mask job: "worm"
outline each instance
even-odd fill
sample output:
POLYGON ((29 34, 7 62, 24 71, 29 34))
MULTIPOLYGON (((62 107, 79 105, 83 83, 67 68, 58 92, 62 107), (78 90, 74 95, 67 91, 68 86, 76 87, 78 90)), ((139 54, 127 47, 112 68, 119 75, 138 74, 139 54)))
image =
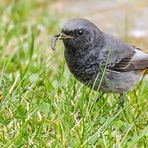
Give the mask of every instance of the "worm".
POLYGON ((58 40, 58 36, 53 36, 51 40, 51 46, 52 50, 55 50, 57 41, 58 40))

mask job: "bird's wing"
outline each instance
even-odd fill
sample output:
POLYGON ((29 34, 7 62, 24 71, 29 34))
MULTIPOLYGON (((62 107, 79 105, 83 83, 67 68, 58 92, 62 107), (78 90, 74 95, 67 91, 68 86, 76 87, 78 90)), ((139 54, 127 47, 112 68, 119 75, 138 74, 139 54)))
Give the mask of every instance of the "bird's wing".
POLYGON ((113 70, 121 71, 125 71, 138 70, 144 70, 148 69, 148 54, 144 53, 141 49, 133 47, 135 51, 134 54, 132 54, 127 57, 122 58, 117 62, 116 62, 114 66, 111 66, 113 70))
POLYGON ((118 71, 123 71, 128 68, 131 63, 132 58, 133 58, 136 52, 136 51, 133 47, 128 45, 124 43, 119 39, 114 36, 108 34, 104 34, 104 48, 103 46, 101 53, 102 51, 102 55, 106 55, 105 59, 106 58, 107 60, 107 56, 109 57, 108 64, 107 64, 109 69, 115 70, 118 71))

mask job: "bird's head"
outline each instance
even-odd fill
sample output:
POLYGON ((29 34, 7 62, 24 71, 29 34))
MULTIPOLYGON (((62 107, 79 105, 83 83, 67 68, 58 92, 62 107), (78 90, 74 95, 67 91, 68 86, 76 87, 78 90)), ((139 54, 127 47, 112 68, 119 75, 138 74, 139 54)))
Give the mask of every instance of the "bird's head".
POLYGON ((56 41, 59 40, 63 40, 64 45, 67 50, 84 50, 84 51, 88 49, 92 49, 97 43, 96 41, 99 37, 101 33, 101 32, 93 23, 88 20, 84 19, 72 19, 65 23, 62 28, 61 33, 53 37, 52 43, 53 41, 52 47, 54 50, 56 43, 56 41))

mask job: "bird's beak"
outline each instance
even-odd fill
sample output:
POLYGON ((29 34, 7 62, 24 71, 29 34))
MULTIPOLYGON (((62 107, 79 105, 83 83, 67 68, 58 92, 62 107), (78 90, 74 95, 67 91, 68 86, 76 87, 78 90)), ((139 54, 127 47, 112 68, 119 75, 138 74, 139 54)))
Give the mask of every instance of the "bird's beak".
POLYGON ((72 36, 64 34, 65 33, 61 33, 55 36, 56 38, 57 36, 57 40, 61 40, 74 38, 72 36))
POLYGON ((74 38, 72 36, 64 34, 65 33, 60 33, 60 34, 53 36, 51 40, 51 47, 54 51, 56 47, 56 42, 59 40, 69 39, 74 38))

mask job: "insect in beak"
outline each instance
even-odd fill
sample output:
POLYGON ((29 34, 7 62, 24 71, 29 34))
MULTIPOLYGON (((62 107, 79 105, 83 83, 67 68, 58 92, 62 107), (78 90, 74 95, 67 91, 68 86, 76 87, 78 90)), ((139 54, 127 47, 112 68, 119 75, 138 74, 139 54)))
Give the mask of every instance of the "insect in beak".
POLYGON ((60 33, 60 34, 53 36, 51 40, 51 47, 54 51, 56 47, 56 42, 59 40, 69 39, 74 38, 72 36, 64 34, 65 33, 60 33))

